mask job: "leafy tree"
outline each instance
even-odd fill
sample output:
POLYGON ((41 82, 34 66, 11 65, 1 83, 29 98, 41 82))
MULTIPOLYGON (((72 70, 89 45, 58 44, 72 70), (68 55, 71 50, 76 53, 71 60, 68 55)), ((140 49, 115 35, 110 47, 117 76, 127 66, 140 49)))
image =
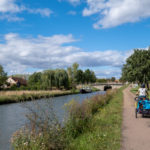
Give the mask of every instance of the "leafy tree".
POLYGON ((7 73, 5 73, 2 66, 0 64, 0 86, 1 86, 6 82, 7 78, 7 73))
POLYGON ((114 77, 112 77, 111 80, 113 82, 117 79, 114 77))
POLYGON ((90 82, 92 83, 96 82, 96 77, 94 72, 92 71, 91 70, 91 75, 90 82))
POLYGON ((84 72, 80 69, 81 70, 77 70, 75 77, 76 81, 76 83, 79 83, 77 84, 82 83, 82 85, 85 81, 84 72))
POLYGON ((62 86, 66 89, 68 89, 69 85, 69 80, 68 75, 66 71, 62 69, 57 69, 55 72, 55 81, 56 87, 60 89, 62 86))
POLYGON ((40 72, 36 72, 38 73, 33 73, 29 78, 28 82, 28 86, 29 86, 33 89, 41 89, 42 81, 42 73, 40 72))
POLYGON ((142 49, 135 49, 133 54, 126 60, 126 64, 123 66, 122 71, 122 75, 121 79, 124 81, 135 82, 137 82, 141 84, 142 83, 147 83, 148 86, 148 82, 150 79, 150 49, 146 50, 144 49, 140 50, 142 49))
POLYGON ((69 78, 69 83, 71 87, 75 87, 76 82, 77 84, 77 78, 76 80, 77 75, 78 67, 79 69, 79 64, 75 63, 71 66, 73 67, 69 67, 67 70, 69 78))
POLYGON ((73 71, 71 67, 68 67, 67 70, 68 75, 69 79, 69 87, 72 87, 73 79, 73 71))
POLYGON ((44 70, 44 74, 43 72, 41 79, 42 77, 42 85, 43 89, 52 89, 52 88, 55 84, 54 78, 55 72, 54 70, 46 70, 45 72, 44 70))
POLYGON ((88 83, 92 83, 96 82, 96 77, 94 72, 88 69, 87 70, 86 69, 84 73, 85 79, 85 81, 88 85, 88 83))
POLYGON ((79 64, 75 63, 72 65, 73 71, 73 75, 75 79, 75 77, 79 67, 79 64))
POLYGON ((108 81, 105 79, 96 79, 96 82, 102 83, 106 83, 108 81))

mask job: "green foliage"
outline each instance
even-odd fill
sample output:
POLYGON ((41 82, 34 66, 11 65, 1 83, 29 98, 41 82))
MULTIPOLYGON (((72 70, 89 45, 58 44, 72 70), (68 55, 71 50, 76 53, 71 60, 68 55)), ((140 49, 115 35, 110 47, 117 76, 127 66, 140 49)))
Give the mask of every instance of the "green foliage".
POLYGON ((87 84, 89 83, 93 83, 96 82, 96 77, 94 72, 88 69, 87 70, 86 69, 84 73, 85 81, 87 84))
POLYGON ((53 88, 51 87, 57 87, 58 89, 63 88, 68 89, 69 87, 69 79, 68 75, 66 71, 62 69, 57 69, 55 70, 47 70, 43 72, 40 72, 32 74, 29 78, 28 83, 28 88, 32 90, 49 90, 53 88))
POLYGON ((103 83, 107 83, 107 79, 96 79, 96 82, 103 83))
POLYGON ((135 94, 138 92, 139 86, 135 88, 132 88, 130 91, 135 94))
POLYGON ((30 89, 38 89, 36 90, 41 89, 42 81, 42 73, 40 72, 36 72, 38 73, 33 73, 29 78, 28 82, 28 86, 32 88, 30 89))
MULTIPOLYGON (((69 118, 64 126, 62 127, 57 120, 55 115, 52 110, 52 106, 48 101, 46 109, 41 108, 37 110, 38 109, 29 108, 31 113, 28 117, 30 124, 23 130, 18 131, 14 134, 12 139, 12 143, 14 150, 21 150, 19 149, 28 150, 28 149, 35 150, 60 150, 67 149, 65 150, 86 149, 110 149, 111 144, 115 150, 115 148, 120 149, 120 143, 121 113, 121 109, 122 111, 121 104, 122 102, 120 96, 114 97, 117 91, 109 91, 106 95, 102 96, 103 95, 98 95, 90 99, 85 100, 82 104, 76 103, 78 102, 72 101, 65 106, 69 112, 69 118), (114 96, 113 101, 109 101, 113 98, 114 96), (105 105, 107 110, 105 112, 105 105), (111 104, 107 106, 110 102, 111 104), (90 139, 87 137, 92 137, 90 139)), ((37 108, 40 108, 40 105, 37 105, 37 108)), ((118 93, 122 94, 122 92, 117 92, 118 93)))
POLYGON ((78 69, 75 75, 75 79, 76 83, 80 84, 81 82, 82 84, 85 83, 85 79, 84 72, 80 69, 79 71, 78 69))
POLYGON ((97 82, 96 81, 96 77, 94 72, 90 70, 89 69, 85 70, 85 72, 80 69, 78 69, 79 67, 80 66, 76 63, 74 63, 71 68, 70 66, 67 70, 69 78, 69 83, 72 88, 74 88, 76 84, 80 84, 83 83, 81 84, 88 83, 86 84, 91 83, 97 82))
POLYGON ((7 78, 7 73, 5 73, 2 66, 0 64, 0 86, 1 86, 6 82, 7 78))
POLYGON ((26 127, 20 130, 15 133, 14 134, 11 140, 12 145, 14 150, 64 150, 65 146, 66 146, 67 142, 64 130, 59 123, 53 110, 52 105, 48 100, 45 105, 46 109, 44 109, 42 108, 44 107, 37 103, 34 103, 34 107, 33 105, 32 107, 27 105, 26 107, 30 112, 31 113, 27 115, 29 122, 26 126, 26 127), (38 112, 37 110, 38 108, 38 112))
POLYGON ((42 78, 42 89, 46 89, 44 90, 48 89, 52 89, 53 86, 55 86, 55 71, 53 70, 47 70, 45 71, 44 71, 41 78, 42 78))
POLYGON ((55 81, 56 87, 60 89, 62 86, 66 89, 70 88, 69 87, 69 80, 68 75, 66 71, 62 69, 61 70, 59 69, 58 68, 55 72, 55 81))
POLYGON ((122 92, 123 88, 120 89, 116 92, 118 93, 114 93, 108 104, 102 107, 98 108, 97 113, 94 115, 92 117, 88 124, 88 129, 87 127, 81 135, 76 138, 73 139, 67 147, 66 149, 69 150, 120 150, 121 142, 121 136, 122 116, 122 110, 123 98, 123 94, 122 92))
POLYGON ((126 60, 126 64, 123 66, 122 71, 122 77, 121 79, 125 81, 134 82, 143 83, 147 83, 150 79, 150 48, 149 50, 135 49, 133 54, 126 60))
POLYGON ((66 127, 66 131, 67 137, 68 135, 70 139, 72 138, 74 139, 81 135, 83 133, 88 129, 90 130, 89 124, 92 118, 92 117, 98 110, 99 109, 108 103, 111 99, 115 91, 110 91, 105 95, 101 96, 99 95, 95 96, 90 99, 88 99, 82 102, 81 104, 73 100, 68 104, 66 106, 67 109, 69 114, 69 118, 65 126, 66 127))
POLYGON ((112 77, 111 80, 113 82, 117 79, 114 77, 112 77))

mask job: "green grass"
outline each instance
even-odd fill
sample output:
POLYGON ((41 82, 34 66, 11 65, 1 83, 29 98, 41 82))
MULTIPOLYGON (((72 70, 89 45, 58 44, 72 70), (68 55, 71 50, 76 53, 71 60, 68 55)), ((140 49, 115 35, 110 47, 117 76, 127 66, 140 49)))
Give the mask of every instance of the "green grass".
POLYGON ((15 133, 11 141, 13 146, 15 150, 28 150, 28 149, 32 150, 36 149, 41 150, 51 150, 49 149, 58 150, 100 150, 120 150, 121 136, 122 112, 123 95, 122 90, 126 87, 116 90, 107 91, 106 95, 98 95, 84 101, 81 104, 73 101, 67 105, 69 109, 70 114, 68 119, 66 123, 63 127, 60 126, 56 119, 54 114, 52 112, 48 112, 51 114, 47 114, 47 110, 44 111, 39 109, 39 112, 42 111, 42 120, 40 121, 41 117, 37 118, 34 112, 29 119, 31 122, 26 130, 20 130, 15 133))
POLYGON ((47 91, 39 92, 37 90, 37 94, 36 92, 31 93, 33 92, 28 93, 18 94, 14 92, 14 94, 11 95, 3 94, 0 95, 0 105, 4 104, 15 103, 26 101, 29 101, 38 99, 43 98, 56 97, 61 96, 75 94, 77 94, 81 91, 77 90, 73 91, 69 90, 71 91, 64 91, 51 93, 51 91, 47 91))
POLYGON ((67 149, 68 150, 118 150, 120 149, 121 137, 121 133, 122 115, 123 95, 122 90, 125 88, 122 88, 118 90, 118 91, 109 103, 102 108, 95 114, 90 122, 89 129, 88 129, 82 134, 71 142, 71 143, 67 149))
MULTIPOLYGON (((0 97, 0 105, 4 104, 15 103, 21 102, 24 101, 28 101, 44 98, 55 97, 67 95, 76 94, 80 93, 80 90, 79 89, 75 89, 75 90, 62 91, 58 92, 53 92, 53 93, 50 91, 38 91, 38 89, 36 93, 36 91, 30 91, 30 93, 28 93, 25 91, 10 91, 12 94, 7 94, 7 92, 9 93, 9 91, 8 91, 1 92, 0 97), (23 93, 21 94, 19 94, 19 92, 23 93), (18 94, 16 93, 18 92, 18 94)), ((99 89, 93 87, 92 90, 94 92, 99 91, 99 89)))
POLYGON ((100 91, 100 89, 93 87, 92 88, 92 92, 100 91))
POLYGON ((130 91, 134 94, 136 94, 139 88, 139 86, 135 88, 131 88, 131 90, 130 91))

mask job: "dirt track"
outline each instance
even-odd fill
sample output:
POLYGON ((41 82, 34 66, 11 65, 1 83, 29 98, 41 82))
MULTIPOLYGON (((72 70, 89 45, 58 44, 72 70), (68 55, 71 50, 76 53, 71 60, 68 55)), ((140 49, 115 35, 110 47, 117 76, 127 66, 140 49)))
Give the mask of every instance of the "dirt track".
POLYGON ((136 120, 135 116, 134 98, 135 96, 130 92, 130 88, 129 87, 124 90, 124 100, 123 117, 122 135, 122 146, 121 150, 150 150, 150 117, 142 118, 140 114, 136 120))

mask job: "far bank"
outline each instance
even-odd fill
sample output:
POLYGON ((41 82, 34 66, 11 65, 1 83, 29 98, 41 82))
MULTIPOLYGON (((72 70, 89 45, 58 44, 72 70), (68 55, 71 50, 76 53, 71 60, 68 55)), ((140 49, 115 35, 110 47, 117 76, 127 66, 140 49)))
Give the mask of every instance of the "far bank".
MULTIPOLYGON (((1 91, 0 94, 0 105, 4 104, 15 103, 21 102, 24 101, 28 101, 35 100, 43 98, 55 97, 67 95, 78 94, 80 93, 80 90, 78 89, 74 90, 54 90, 50 91, 46 90, 48 91, 43 90, 35 91, 30 91, 26 90, 22 91, 1 91)), ((100 89, 93 88, 92 87, 92 92, 100 91, 98 90, 100 89)))

